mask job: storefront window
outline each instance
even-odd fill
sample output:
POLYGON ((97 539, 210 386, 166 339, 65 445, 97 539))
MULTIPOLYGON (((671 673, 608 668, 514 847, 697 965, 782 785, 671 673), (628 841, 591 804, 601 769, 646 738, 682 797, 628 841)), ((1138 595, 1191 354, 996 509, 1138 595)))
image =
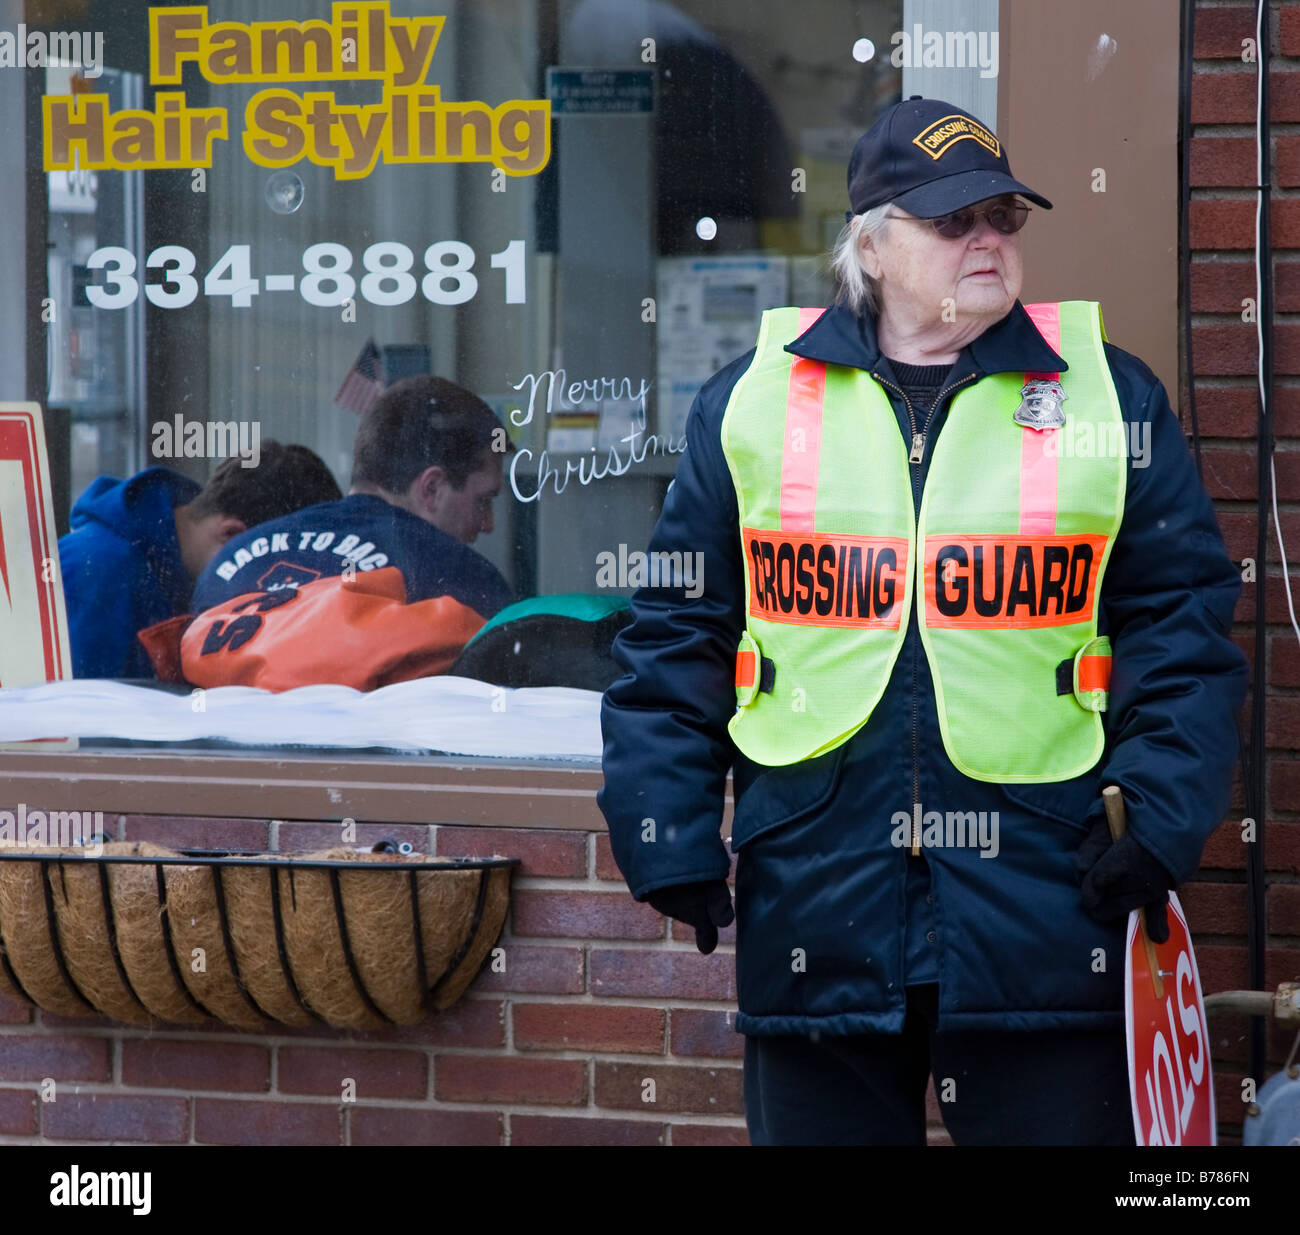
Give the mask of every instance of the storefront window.
MULTIPOLYGON (((828 305, 835 291, 826 258, 845 212, 844 164, 855 140, 903 88, 890 39, 904 21, 901 0, 789 5, 773 0, 449 0, 444 4, 216 0, 205 7, 66 2, 6 6, 23 87, 3 84, 26 118, 4 134, 7 169, 28 168, 22 220, 0 238, 10 268, 26 270, 24 313, 0 312, 23 386, 7 381, 2 398, 41 404, 56 531, 95 530, 93 545, 60 555, 75 689, 49 692, 33 731, 0 736, 53 739, 88 708, 102 707, 103 723, 81 727, 83 746, 146 740, 132 718, 194 703, 195 686, 351 684, 365 693, 391 683, 442 680, 448 714, 497 706, 491 663, 458 661, 464 642, 506 605, 529 600, 544 644, 556 616, 616 627, 632 554, 644 550, 683 448, 685 416, 702 381, 752 346, 762 309, 783 304, 828 305), (452 414, 437 464, 421 456, 400 410, 366 445, 365 429, 395 381, 430 374, 477 396, 498 419, 452 414), (192 668, 212 652, 233 657, 228 679, 192 668), (112 679, 152 694, 96 694, 84 679, 112 679), (278 645, 264 637, 290 611, 300 617, 278 645), (142 549, 146 508, 160 544, 142 549), (333 506, 356 488, 366 508, 333 506), (413 519, 437 529, 402 539, 413 519), (156 631, 146 651, 136 628, 156 631)), ((483 750, 400 739, 406 730, 308 710, 290 722, 249 703, 243 729, 210 733, 229 742, 483 750)), ((548 728, 541 709, 514 730, 498 719, 499 753, 547 754, 519 734, 548 728)), ((600 670, 569 659, 548 684, 599 689, 600 670)), ((50 675, 10 670, 0 686, 17 690, 50 675)), ((458 402, 446 386, 418 388, 444 411, 458 402)))

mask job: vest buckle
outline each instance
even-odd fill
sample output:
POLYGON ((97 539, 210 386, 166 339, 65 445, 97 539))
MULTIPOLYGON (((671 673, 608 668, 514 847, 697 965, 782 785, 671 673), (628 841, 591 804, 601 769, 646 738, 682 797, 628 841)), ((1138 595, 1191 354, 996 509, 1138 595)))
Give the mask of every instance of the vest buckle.
POLYGON ((747 629, 741 635, 736 655, 735 683, 738 707, 742 708, 750 705, 760 692, 769 693, 773 692, 775 677, 775 666, 772 660, 763 656, 757 642, 747 629))
POLYGON ((1112 660, 1112 650, 1108 636, 1097 636, 1085 643, 1072 658, 1067 656, 1057 667, 1057 695, 1073 694, 1080 705, 1087 710, 1099 713, 1107 709, 1112 660))

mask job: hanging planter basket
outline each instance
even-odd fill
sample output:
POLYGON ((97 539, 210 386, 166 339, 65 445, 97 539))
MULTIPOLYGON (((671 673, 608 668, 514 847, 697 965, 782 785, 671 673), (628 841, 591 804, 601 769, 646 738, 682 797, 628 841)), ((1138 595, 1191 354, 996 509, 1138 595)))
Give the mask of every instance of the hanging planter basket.
POLYGON ((190 850, 179 852, 147 843, 109 843, 93 858, 80 849, 0 851, 0 992, 66 1017, 106 1016, 129 1024, 200 1023, 212 1018, 249 1029, 320 1024, 352 1029, 411 1024, 454 1004, 478 972, 502 928, 509 901, 509 878, 517 858, 429 859, 423 855, 334 849, 299 857, 190 850))

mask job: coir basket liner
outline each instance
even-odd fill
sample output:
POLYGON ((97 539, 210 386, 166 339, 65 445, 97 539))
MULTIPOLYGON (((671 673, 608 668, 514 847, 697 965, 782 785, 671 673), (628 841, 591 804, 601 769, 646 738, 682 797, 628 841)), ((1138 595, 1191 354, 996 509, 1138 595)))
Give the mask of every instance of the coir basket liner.
POLYGON ((425 855, 364 852, 341 848, 301 856, 183 853, 145 843, 104 845, 101 857, 80 849, 0 851, 0 992, 64 1016, 104 1015, 128 1023, 199 1023, 211 1018, 254 1029, 322 1022, 341 1029, 412 1024, 456 1002, 482 965, 501 930, 508 906, 510 872, 517 859, 429 859, 425 855))

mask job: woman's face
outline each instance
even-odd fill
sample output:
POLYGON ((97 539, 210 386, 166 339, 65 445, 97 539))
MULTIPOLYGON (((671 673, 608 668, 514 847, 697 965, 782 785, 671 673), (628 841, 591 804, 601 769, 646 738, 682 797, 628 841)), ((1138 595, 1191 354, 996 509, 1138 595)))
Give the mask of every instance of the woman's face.
MULTIPOLYGON (((974 227, 964 236, 952 240, 939 235, 928 220, 919 220, 896 206, 891 206, 889 222, 873 243, 865 243, 861 253, 867 270, 881 283, 882 314, 917 324, 948 322, 967 324, 973 319, 995 321, 1009 312, 1022 287, 1021 232, 1006 235, 995 230, 984 215, 977 215, 974 227)), ((989 209, 999 201, 1013 204, 1014 194, 976 204, 977 209, 989 209)))

